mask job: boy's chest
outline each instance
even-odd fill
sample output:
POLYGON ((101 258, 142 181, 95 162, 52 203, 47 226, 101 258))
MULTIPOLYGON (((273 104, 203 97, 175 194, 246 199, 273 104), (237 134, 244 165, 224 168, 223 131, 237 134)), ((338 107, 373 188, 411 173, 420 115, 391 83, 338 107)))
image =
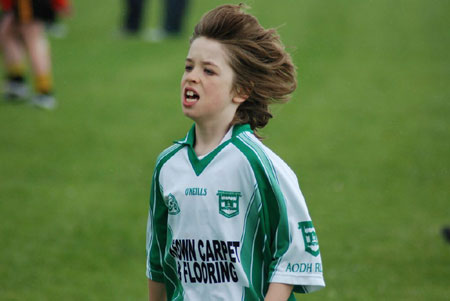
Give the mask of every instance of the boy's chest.
POLYGON ((242 228, 247 218, 246 213, 249 206, 254 200, 255 194, 255 181, 250 169, 241 162, 226 162, 217 160, 212 162, 204 169, 200 175, 196 175, 190 163, 170 165, 162 171, 160 177, 161 189, 165 204, 168 209, 168 222, 175 236, 196 236, 200 235, 210 236, 218 239, 231 238, 240 239, 242 228))

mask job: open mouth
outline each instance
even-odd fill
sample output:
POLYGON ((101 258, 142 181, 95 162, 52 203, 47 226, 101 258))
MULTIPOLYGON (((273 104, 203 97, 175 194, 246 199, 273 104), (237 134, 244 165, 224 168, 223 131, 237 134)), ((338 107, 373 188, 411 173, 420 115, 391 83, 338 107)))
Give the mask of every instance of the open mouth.
POLYGON ((186 88, 185 90, 184 97, 186 102, 189 103, 194 103, 198 101, 200 97, 197 93, 197 92, 192 89, 186 88))

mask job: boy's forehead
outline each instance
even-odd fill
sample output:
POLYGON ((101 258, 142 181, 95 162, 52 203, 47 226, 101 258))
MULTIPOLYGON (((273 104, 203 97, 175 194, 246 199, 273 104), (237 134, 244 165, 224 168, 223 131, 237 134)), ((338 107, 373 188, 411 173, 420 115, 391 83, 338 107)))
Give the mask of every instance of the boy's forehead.
POLYGON ((220 42, 202 37, 201 37, 194 40, 191 45, 187 56, 186 60, 191 61, 209 62, 214 64, 219 65, 227 63, 228 59, 227 54, 224 49, 222 44, 220 42))

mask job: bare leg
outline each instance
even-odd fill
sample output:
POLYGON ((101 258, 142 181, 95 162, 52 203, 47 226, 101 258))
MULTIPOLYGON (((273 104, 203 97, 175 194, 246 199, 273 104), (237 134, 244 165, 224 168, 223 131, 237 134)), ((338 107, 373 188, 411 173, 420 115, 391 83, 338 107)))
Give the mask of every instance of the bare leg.
POLYGON ((20 25, 19 29, 24 41, 30 59, 35 81, 35 87, 37 94, 32 99, 32 103, 36 106, 45 109, 54 109, 56 105, 56 101, 52 93, 53 92, 51 70, 51 59, 49 43, 46 36, 44 22, 37 20, 33 20, 31 21, 20 25))
POLYGON ((3 56, 6 69, 9 70, 16 68, 16 66, 24 66, 25 62, 25 55, 24 51, 23 44, 19 37, 18 26, 14 23, 12 14, 7 14, 2 20, 0 27, 0 39, 3 52, 3 56))
POLYGON ((43 75, 50 76, 51 72, 51 62, 50 49, 48 41, 46 37, 44 24, 40 21, 34 20, 28 23, 19 25, 20 32, 22 36, 29 55, 33 72, 35 76, 39 76, 43 75))
POLYGON ((14 22, 12 14, 7 14, 2 19, 0 25, 0 43, 3 54, 3 59, 6 72, 6 77, 4 85, 4 95, 7 100, 23 100, 28 97, 28 87, 25 81, 25 52, 23 43, 20 37, 17 24, 14 22))

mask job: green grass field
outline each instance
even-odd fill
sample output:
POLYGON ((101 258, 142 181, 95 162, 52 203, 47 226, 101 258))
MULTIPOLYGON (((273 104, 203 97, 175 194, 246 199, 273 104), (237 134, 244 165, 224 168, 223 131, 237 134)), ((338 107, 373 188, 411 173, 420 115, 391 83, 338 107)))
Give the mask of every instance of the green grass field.
MULTIPOLYGON (((449 300, 450 246, 440 235, 441 226, 450 224, 449 195, 450 169, 450 69, 449 2, 444 0, 429 1, 291 0, 268 1, 252 0, 252 11, 265 27, 277 27, 298 66, 299 88, 288 105, 273 107, 275 117, 264 131, 265 143, 281 156, 297 174, 319 236, 327 288, 311 295, 297 296, 301 300, 449 300)), ((67 21, 70 32, 64 40, 51 40, 57 96, 61 105, 53 112, 40 111, 27 105, 0 104, 0 300, 147 300, 147 281, 145 275, 145 233, 150 182, 156 156, 175 139, 183 137, 192 123, 180 113, 179 84, 187 51, 189 33, 202 14, 225 1, 192 0, 185 37, 154 45, 137 39, 119 39, 115 37, 120 15, 120 2, 75 0, 75 16, 67 21)), ((154 2, 148 9, 148 26, 157 24, 159 4, 154 2)))

